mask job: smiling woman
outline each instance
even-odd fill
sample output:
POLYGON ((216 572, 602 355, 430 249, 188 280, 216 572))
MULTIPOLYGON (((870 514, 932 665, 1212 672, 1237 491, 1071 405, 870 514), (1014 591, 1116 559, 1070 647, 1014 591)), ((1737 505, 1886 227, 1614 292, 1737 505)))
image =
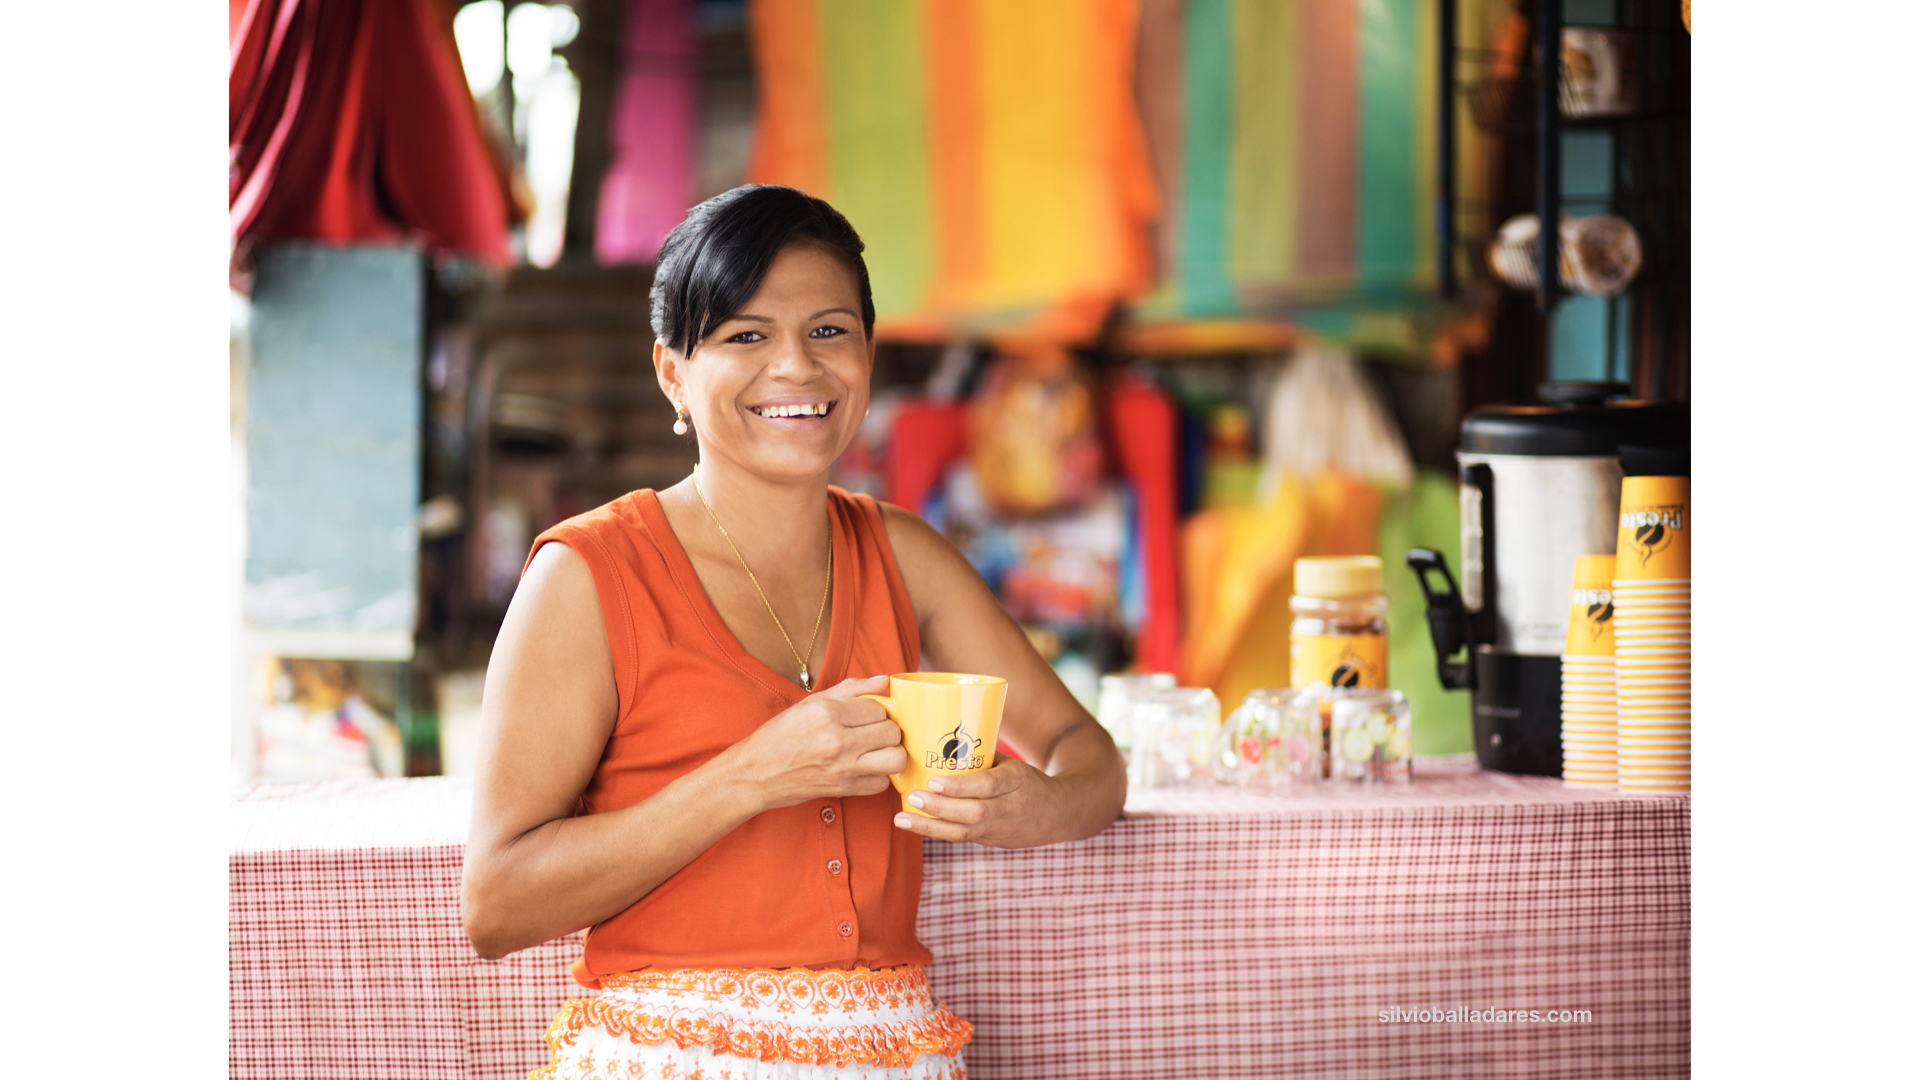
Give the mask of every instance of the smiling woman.
POLYGON ((970 1026, 933 998, 916 930, 923 838, 1018 848, 1090 836, 1117 818, 1126 793, 1122 760, 1105 733, 1075 701, 961 555, 914 515, 828 485, 828 471, 865 416, 874 351, 871 289, 857 233, 830 205, 788 187, 741 187, 694 208, 663 244, 652 296, 655 377, 700 444, 697 474, 663 491, 638 490, 539 536, 490 661, 462 904, 468 935, 491 958, 586 928, 587 944, 574 976, 602 996, 569 1002, 547 1034, 555 1056, 536 1076, 634 1075, 960 1077, 970 1026), (887 779, 908 765, 899 730, 866 694, 885 693, 888 675, 919 670, 930 667, 1006 678, 1001 737, 1023 756, 907 793, 918 814, 905 814, 887 779))

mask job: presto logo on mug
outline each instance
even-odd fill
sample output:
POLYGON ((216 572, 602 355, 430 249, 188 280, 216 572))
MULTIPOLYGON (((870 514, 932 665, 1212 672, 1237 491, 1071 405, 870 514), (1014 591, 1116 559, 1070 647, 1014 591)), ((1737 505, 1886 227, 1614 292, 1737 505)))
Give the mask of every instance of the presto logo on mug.
POLYGON ((910 792, 925 788, 934 776, 983 771, 991 767, 1007 691, 1005 679, 984 675, 918 672, 890 676, 888 695, 861 695, 879 704, 900 728, 908 758, 907 769, 891 778, 907 812, 926 815, 903 799, 910 792))
POLYGON ((957 724, 954 729, 938 740, 938 749, 925 750, 925 767, 929 769, 951 771, 969 771, 978 767, 975 757, 976 751, 980 745, 979 740, 966 731, 964 724, 957 724))

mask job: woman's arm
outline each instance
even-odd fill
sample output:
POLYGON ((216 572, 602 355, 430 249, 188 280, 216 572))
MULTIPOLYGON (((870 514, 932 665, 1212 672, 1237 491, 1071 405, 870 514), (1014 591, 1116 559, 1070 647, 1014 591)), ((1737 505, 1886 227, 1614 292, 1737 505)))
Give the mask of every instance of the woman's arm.
POLYGON ((517 590, 490 659, 483 702, 483 733, 462 888, 462 922, 479 955, 492 959, 604 921, 632 905, 740 824, 763 811, 821 797, 871 794, 888 788, 888 776, 906 765, 898 731, 878 705, 856 695, 885 692, 884 680, 851 680, 808 697, 724 752, 632 807, 579 817, 572 816, 613 730, 618 707, 611 654, 591 573, 576 551, 552 542, 537 552, 517 590))
POLYGON ((931 791, 909 795, 938 820, 902 814, 896 823, 926 836, 1005 847, 1027 847, 1096 835, 1120 815, 1126 793, 1125 762, 1106 731, 1079 705, 965 558, 917 515, 883 503, 888 533, 920 626, 923 651, 940 670, 1000 675, 1009 682, 1000 734, 1027 762, 1004 758, 984 772, 934 780, 931 791))

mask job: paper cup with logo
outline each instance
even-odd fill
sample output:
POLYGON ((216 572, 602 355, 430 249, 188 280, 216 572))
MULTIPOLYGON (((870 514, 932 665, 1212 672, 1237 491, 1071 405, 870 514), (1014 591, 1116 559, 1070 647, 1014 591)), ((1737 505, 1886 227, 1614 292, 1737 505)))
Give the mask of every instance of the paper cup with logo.
POLYGON ((862 695, 880 704, 903 732, 903 744, 909 759, 907 770, 890 778, 902 797, 902 808, 908 812, 931 817, 904 800, 909 792, 925 789, 933 778, 984 771, 992 766, 1008 686, 1003 678, 983 675, 917 672, 890 676, 888 695, 862 695))
POLYGON ((1612 593, 1615 558, 1611 555, 1581 555, 1576 557, 1572 598, 1565 652, 1567 656, 1607 657, 1612 655, 1612 642, 1614 605, 1612 593))
POLYGON ((1616 551, 1616 578, 1625 581, 1691 582, 1691 540, 1690 481, 1684 477, 1632 476, 1623 479, 1619 530, 1616 551))

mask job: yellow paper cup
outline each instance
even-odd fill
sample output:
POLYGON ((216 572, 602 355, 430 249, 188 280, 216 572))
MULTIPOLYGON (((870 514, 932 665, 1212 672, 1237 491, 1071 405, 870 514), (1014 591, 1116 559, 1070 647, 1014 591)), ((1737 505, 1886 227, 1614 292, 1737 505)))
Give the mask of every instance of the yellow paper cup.
POLYGON ((1611 656, 1614 606, 1612 592, 1615 558, 1611 555, 1582 555, 1576 557, 1574 582, 1565 651, 1568 656, 1611 656))
POLYGON ((1690 540, 1691 536, 1690 485, 1689 478, 1636 476, 1623 479, 1620 521, 1617 544, 1617 578, 1624 581, 1655 580, 1674 582, 1691 580, 1690 540))
POLYGON ((891 676, 888 695, 862 695, 880 704, 902 731, 909 762, 907 770, 890 778, 902 797, 903 810, 931 817, 904 800, 911 791, 925 789, 932 778, 984 771, 992 766, 1006 694, 1006 680, 995 676, 923 672, 891 676))

